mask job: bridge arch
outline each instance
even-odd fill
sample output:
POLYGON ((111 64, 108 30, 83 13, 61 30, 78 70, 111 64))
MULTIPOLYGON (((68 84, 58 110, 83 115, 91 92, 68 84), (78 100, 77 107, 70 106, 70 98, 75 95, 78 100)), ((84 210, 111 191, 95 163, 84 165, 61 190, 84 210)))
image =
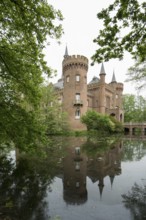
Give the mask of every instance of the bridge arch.
POLYGON ((135 122, 130 122, 128 123, 124 123, 124 133, 127 135, 139 135, 143 136, 145 135, 146 137, 146 123, 144 122, 145 123, 135 122))

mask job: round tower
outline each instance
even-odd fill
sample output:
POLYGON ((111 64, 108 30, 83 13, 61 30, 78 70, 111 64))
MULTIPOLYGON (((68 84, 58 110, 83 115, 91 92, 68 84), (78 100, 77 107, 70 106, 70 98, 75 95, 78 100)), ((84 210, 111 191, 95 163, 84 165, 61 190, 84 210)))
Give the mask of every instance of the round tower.
POLYGON ((64 84, 63 97, 63 111, 67 112, 68 114, 70 127, 74 130, 81 130, 86 129, 85 125, 82 124, 80 120, 81 116, 86 113, 87 109, 87 79, 88 63, 88 59, 84 56, 78 55, 74 55, 70 56, 65 54, 64 59, 62 63, 64 84))

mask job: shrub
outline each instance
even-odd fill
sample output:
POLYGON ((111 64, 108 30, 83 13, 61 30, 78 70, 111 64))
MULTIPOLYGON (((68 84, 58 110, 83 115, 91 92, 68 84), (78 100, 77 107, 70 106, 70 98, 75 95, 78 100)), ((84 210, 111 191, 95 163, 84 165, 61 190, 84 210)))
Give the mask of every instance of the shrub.
POLYGON ((104 132, 106 132, 110 133, 115 131, 115 124, 110 118, 108 115, 104 115, 95 111, 92 111, 90 110, 86 112, 86 114, 81 117, 81 119, 82 123, 86 124, 87 128, 87 130, 96 130, 104 132))
POLYGON ((115 133, 119 133, 124 132, 124 128, 122 123, 121 122, 116 120, 113 116, 109 116, 111 121, 115 124, 115 133))

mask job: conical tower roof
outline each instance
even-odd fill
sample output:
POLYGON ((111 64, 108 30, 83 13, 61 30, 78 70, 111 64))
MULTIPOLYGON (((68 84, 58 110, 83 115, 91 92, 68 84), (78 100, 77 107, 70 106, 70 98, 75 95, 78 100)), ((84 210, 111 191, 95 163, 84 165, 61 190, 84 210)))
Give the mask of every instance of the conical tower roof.
POLYGON ((102 177, 99 179, 98 188, 99 186, 100 198, 101 200, 102 196, 104 186, 104 182, 102 181, 104 181, 102 177))
POLYGON ((104 185, 98 185, 99 187, 100 199, 102 199, 102 196, 104 185))
POLYGON ((110 175, 109 178, 110 176, 111 188, 112 188, 115 176, 116 175, 110 175))
POLYGON ((110 82, 116 82, 115 72, 113 71, 112 81, 110 82))
POLYGON ((67 44, 65 50, 64 58, 68 56, 68 51, 67 44))

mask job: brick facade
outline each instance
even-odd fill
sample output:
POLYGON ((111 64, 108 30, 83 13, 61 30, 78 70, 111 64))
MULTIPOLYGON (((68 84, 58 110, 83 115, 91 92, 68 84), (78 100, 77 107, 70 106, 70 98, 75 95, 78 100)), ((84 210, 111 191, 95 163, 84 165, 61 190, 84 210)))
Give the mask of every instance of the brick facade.
POLYGON ((117 83, 115 77, 114 72, 112 80, 108 85, 105 81, 106 75, 104 68, 104 65, 102 64, 100 72, 99 77, 95 77, 87 84, 88 60, 85 56, 75 55, 69 56, 66 48, 66 52, 62 64, 62 77, 54 86, 58 95, 58 99, 62 104, 62 110, 68 113, 69 122, 71 129, 76 130, 84 130, 87 128, 82 124, 80 120, 81 116, 86 113, 87 110, 90 109, 94 110, 103 114, 108 114, 113 116, 119 121, 123 121, 123 110, 122 103, 123 83, 117 83))

